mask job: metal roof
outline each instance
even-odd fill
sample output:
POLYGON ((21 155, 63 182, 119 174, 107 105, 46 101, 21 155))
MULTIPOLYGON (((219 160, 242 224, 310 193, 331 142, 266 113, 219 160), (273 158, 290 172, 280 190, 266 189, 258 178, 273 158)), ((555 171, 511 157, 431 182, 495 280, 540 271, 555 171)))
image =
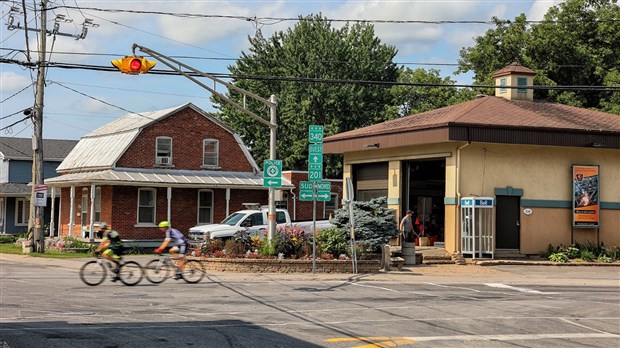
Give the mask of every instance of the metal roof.
MULTIPOLYGON (((167 186, 183 187, 253 189, 268 189, 263 184, 263 175, 249 172, 230 172, 195 170, 148 169, 134 168, 116 168, 104 170, 92 171, 67 174, 45 180, 45 185, 60 186, 100 184, 110 185, 155 186, 167 186)), ((282 189, 294 188, 288 179, 282 178, 282 189)))

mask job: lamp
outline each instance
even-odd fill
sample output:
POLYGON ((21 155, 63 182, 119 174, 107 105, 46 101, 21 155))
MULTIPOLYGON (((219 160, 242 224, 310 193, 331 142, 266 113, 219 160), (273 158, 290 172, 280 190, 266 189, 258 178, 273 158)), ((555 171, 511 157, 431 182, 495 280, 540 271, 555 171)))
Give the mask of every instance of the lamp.
POLYGON ((608 145, 604 143, 594 142, 590 144, 591 147, 596 148, 606 148, 607 146, 608 145))
POLYGON ((363 148, 379 148, 380 146, 380 144, 378 143, 374 143, 370 144, 367 144, 363 145, 363 148))

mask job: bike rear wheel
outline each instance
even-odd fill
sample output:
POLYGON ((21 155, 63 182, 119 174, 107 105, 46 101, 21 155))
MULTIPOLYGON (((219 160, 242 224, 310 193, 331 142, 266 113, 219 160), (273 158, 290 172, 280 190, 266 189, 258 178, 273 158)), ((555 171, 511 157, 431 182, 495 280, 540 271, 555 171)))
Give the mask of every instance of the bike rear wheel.
POLYGON ((155 259, 148 262, 144 268, 144 273, 147 279, 152 283, 156 283, 156 284, 160 283, 164 281, 171 276, 172 270, 169 264, 166 263, 159 259, 155 259))
POLYGON ((197 283, 203 279, 205 275, 205 273, 201 263, 197 260, 186 260, 182 276, 184 280, 188 283, 197 283))
POLYGON ((100 284, 106 279, 107 271, 104 265, 96 260, 94 260, 86 263, 82 266, 79 272, 80 278, 84 283, 90 286, 96 286, 100 284))
POLYGON ((128 286, 133 286, 137 284, 142 280, 144 273, 142 268, 137 262, 133 261, 128 261, 120 266, 119 273, 120 281, 124 284, 128 286))

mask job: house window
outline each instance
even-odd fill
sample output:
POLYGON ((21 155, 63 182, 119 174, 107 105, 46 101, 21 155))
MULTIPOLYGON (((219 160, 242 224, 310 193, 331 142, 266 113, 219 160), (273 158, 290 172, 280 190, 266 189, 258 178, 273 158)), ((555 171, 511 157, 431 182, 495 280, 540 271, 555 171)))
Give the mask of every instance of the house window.
POLYGON ((137 224, 155 224, 156 193, 156 189, 138 189, 138 214, 137 224))
POLYGON ((213 223, 213 191, 209 190, 200 190, 198 193, 198 224, 204 224, 213 223))
POLYGON ((330 216, 331 213, 332 217, 334 213, 337 208, 338 202, 338 194, 336 193, 331 193, 330 200, 325 202, 324 209, 324 218, 326 218, 330 216))
POLYGON ((172 165, 172 138, 168 137, 156 137, 156 165, 172 165))
POLYGON ((101 221, 101 187, 96 187, 95 190, 94 215, 94 219, 97 223, 101 221))
POLYGON ((500 93, 505 93, 507 92, 507 88, 505 87, 507 84, 507 79, 505 78, 501 78, 500 81, 500 93))
POLYGON ((214 139, 203 139, 203 166, 218 166, 219 162, 219 141, 214 139))
POLYGON ((28 225, 29 216, 30 211, 29 200, 21 198, 16 198, 15 221, 15 226, 24 226, 28 225))
POLYGON ((517 86, 518 84, 517 92, 520 94, 525 94, 527 93, 527 89, 525 88, 527 85, 527 78, 523 77, 518 77, 517 80, 517 86))
POLYGON ((82 191, 81 206, 81 224, 83 227, 87 225, 89 225, 88 214, 89 200, 88 193, 88 189, 84 188, 82 191))

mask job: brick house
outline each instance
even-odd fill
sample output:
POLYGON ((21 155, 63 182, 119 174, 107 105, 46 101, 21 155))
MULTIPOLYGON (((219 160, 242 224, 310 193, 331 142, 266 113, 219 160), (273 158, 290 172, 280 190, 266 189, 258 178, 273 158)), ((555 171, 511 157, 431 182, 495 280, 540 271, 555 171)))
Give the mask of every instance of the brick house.
MULTIPOLYGON (((268 204, 268 189, 264 187, 262 173, 239 136, 223 123, 189 102, 183 105, 159 111, 128 114, 84 136, 57 169, 60 176, 45 181, 47 185, 60 188, 61 192, 59 230, 61 236, 89 237, 99 221, 105 221, 127 240, 150 240, 163 238, 156 225, 159 221, 170 220, 175 228, 183 232, 198 224, 217 223, 236 210, 244 209, 243 203, 268 204)), ((295 189, 284 177, 282 190, 295 189)))

